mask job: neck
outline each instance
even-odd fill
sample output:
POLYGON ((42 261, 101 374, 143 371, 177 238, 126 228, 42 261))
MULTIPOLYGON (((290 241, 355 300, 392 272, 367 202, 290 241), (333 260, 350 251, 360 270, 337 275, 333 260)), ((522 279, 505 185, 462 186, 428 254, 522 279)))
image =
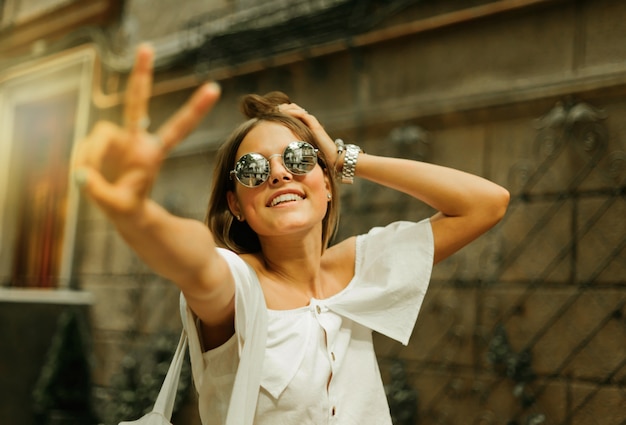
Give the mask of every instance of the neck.
POLYGON ((275 237, 266 237, 260 238, 261 242, 262 259, 264 263, 265 273, 270 277, 277 277, 281 280, 298 287, 307 294, 317 297, 323 295, 320 284, 322 248, 321 233, 317 231, 311 231, 304 235, 294 235, 275 237))

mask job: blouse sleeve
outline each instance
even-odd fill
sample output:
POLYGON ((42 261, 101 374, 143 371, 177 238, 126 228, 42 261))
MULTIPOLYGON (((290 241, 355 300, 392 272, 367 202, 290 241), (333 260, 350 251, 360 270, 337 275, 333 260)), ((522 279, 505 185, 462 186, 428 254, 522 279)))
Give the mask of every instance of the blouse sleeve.
POLYGON ((346 289, 344 296, 333 302, 333 310, 358 323, 407 345, 411 335, 429 283, 433 264, 434 252, 434 242, 431 224, 428 218, 417 223, 405 222, 396 222, 384 227, 374 228, 364 235, 357 237, 355 272, 354 278, 346 289))

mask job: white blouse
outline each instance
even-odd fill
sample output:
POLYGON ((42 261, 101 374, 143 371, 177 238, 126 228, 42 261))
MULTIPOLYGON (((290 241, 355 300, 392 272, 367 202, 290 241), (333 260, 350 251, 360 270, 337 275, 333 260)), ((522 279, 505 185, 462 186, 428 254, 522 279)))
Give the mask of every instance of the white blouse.
POLYGON ((369 425, 391 425, 391 418, 372 342, 372 331, 376 331, 407 345, 428 285, 432 268, 434 247, 431 222, 427 219, 417 223, 397 222, 357 237, 354 279, 342 291, 326 299, 311 299, 308 306, 291 310, 267 310, 255 271, 231 251, 219 249, 228 262, 236 281, 236 334, 220 347, 203 353, 194 315, 188 307, 183 321, 189 335, 189 347, 195 385, 199 395, 199 409, 203 425, 302 425, 306 424, 369 425))

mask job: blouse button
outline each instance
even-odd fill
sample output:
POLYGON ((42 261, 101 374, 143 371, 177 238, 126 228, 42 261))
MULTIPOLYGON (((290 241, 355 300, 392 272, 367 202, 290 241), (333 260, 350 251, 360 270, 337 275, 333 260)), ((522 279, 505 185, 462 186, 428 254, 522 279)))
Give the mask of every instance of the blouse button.
POLYGON ((316 310, 317 314, 321 314, 321 309, 319 305, 316 305, 316 310))
POLYGON ((335 361, 335 356, 334 352, 331 352, 331 355, 332 361, 335 361))

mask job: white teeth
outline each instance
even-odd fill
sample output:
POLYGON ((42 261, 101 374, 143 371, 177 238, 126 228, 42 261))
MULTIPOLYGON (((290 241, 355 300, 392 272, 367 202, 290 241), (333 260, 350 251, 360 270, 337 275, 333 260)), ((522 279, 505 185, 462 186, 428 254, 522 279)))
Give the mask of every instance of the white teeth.
POLYGON ((278 196, 273 199, 272 200, 270 206, 272 207, 284 202, 295 201, 301 200, 304 199, 300 196, 296 194, 292 193, 286 193, 288 194, 283 194, 278 196))

